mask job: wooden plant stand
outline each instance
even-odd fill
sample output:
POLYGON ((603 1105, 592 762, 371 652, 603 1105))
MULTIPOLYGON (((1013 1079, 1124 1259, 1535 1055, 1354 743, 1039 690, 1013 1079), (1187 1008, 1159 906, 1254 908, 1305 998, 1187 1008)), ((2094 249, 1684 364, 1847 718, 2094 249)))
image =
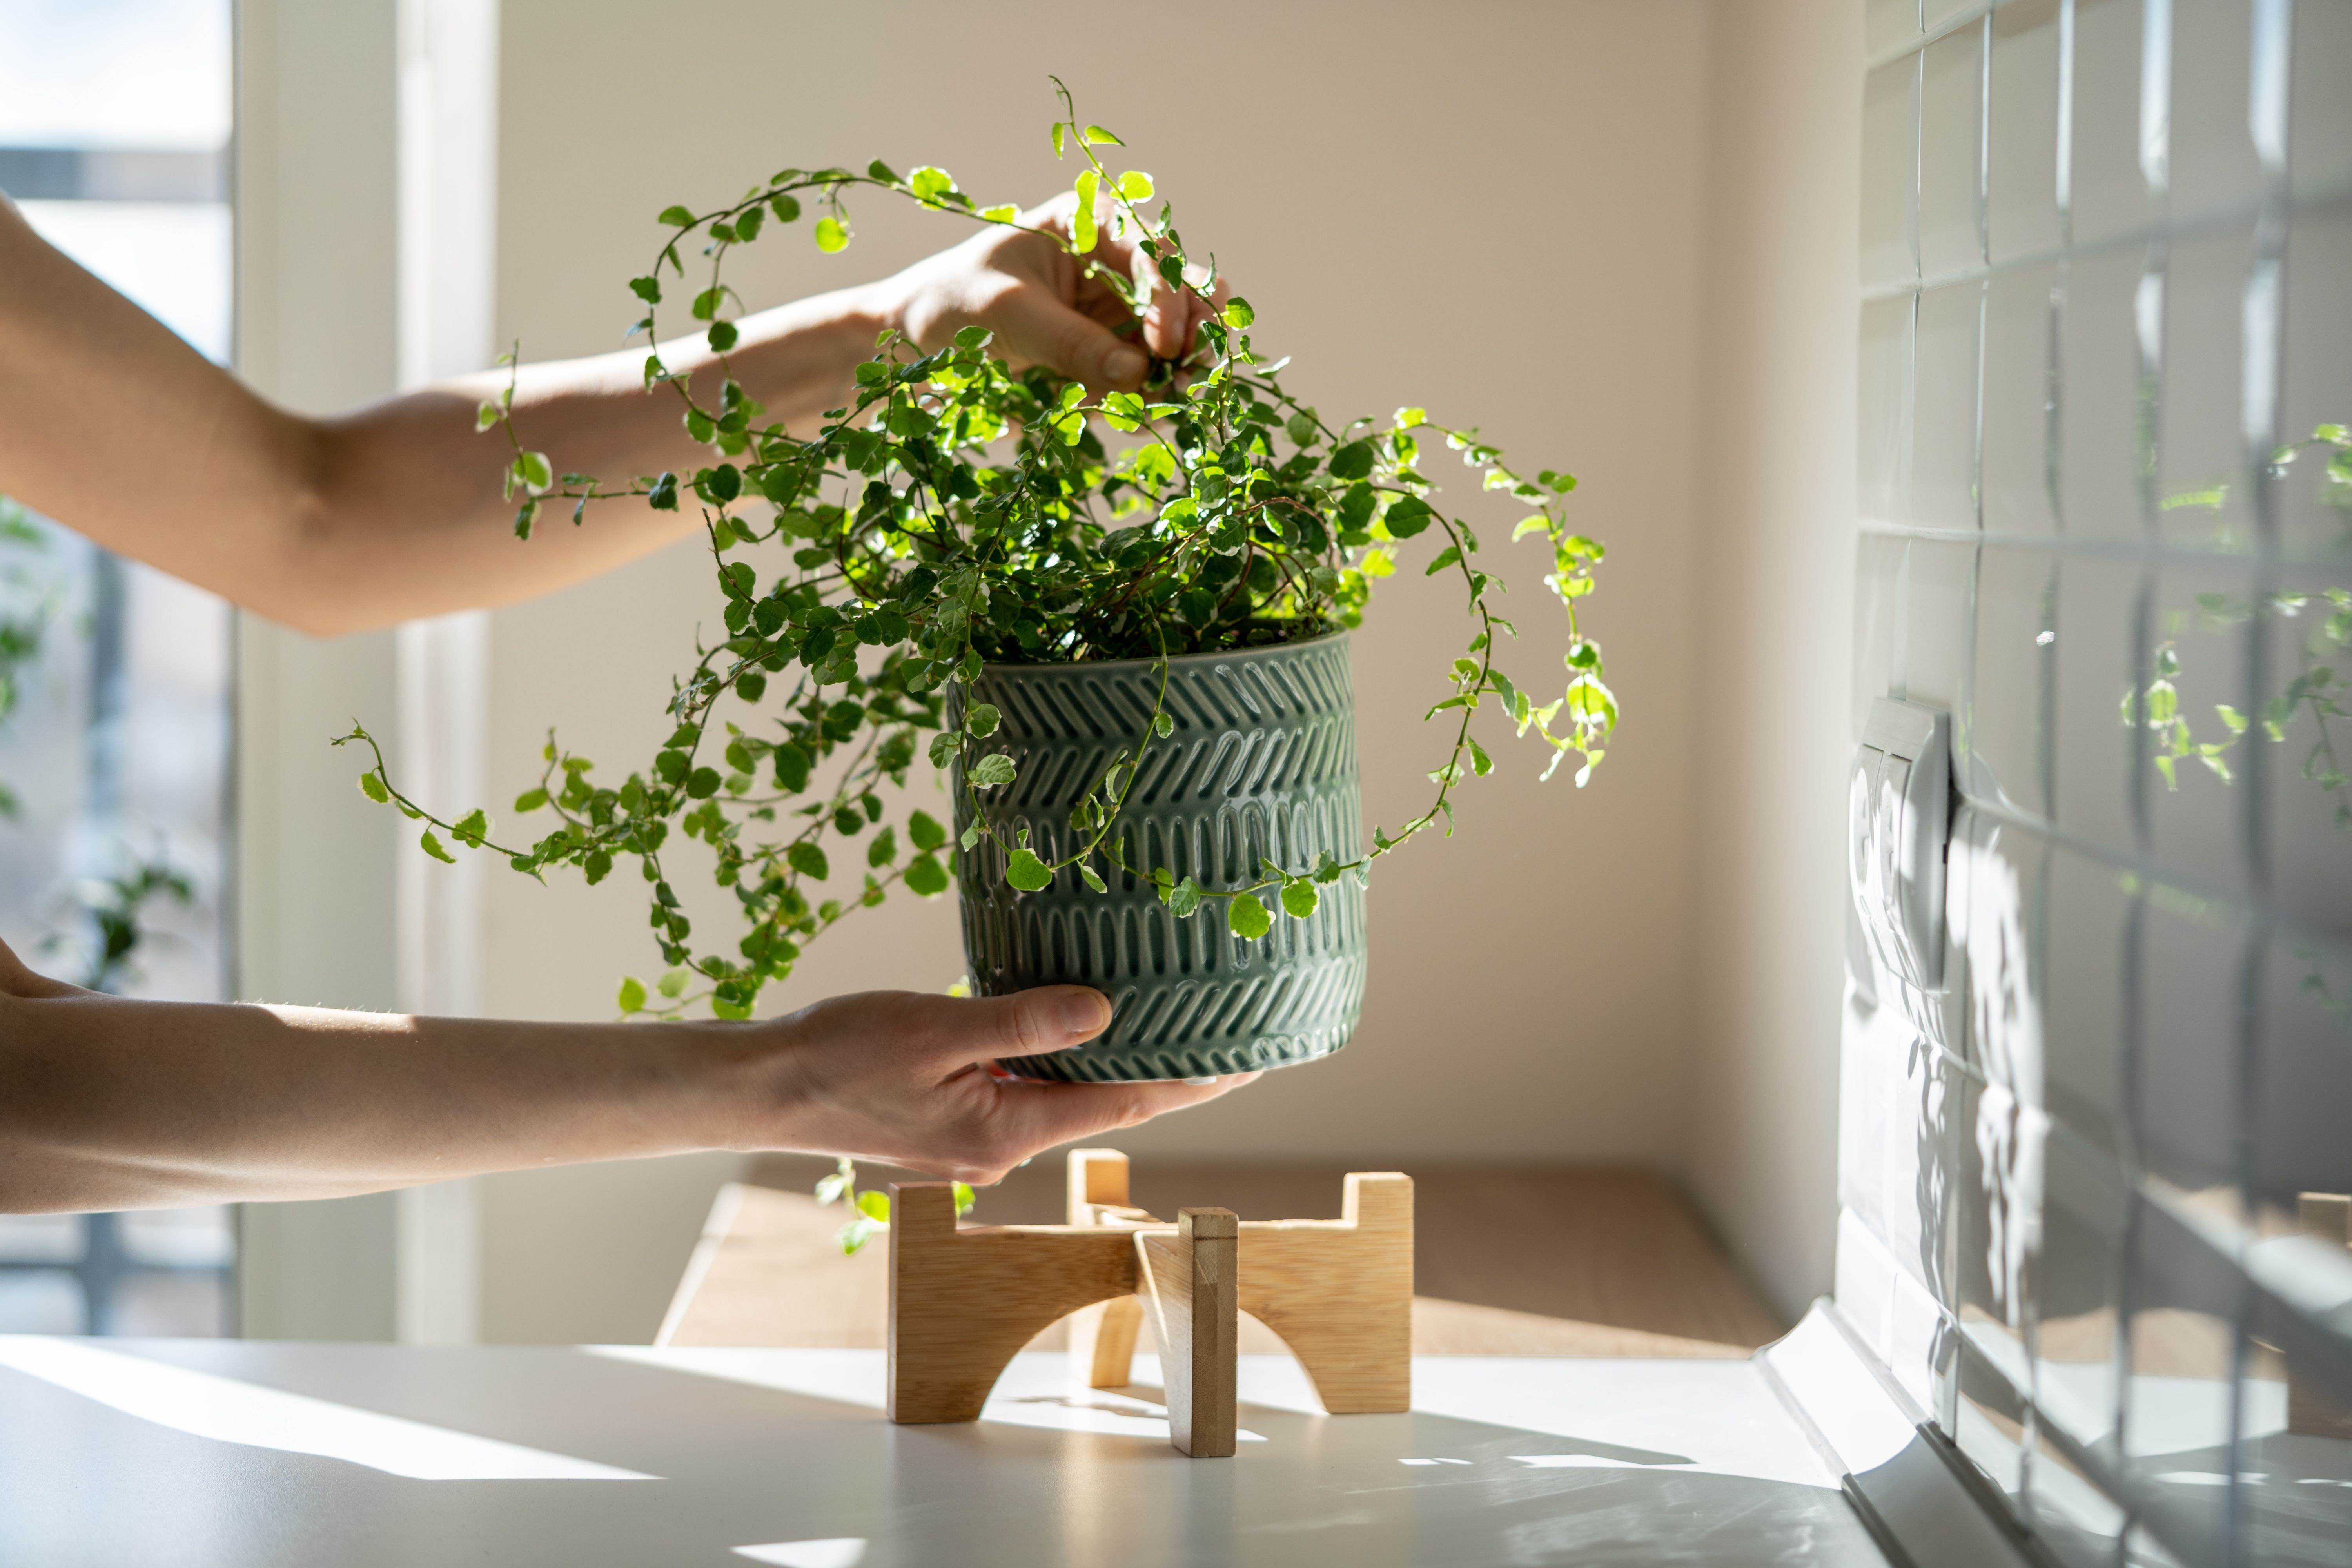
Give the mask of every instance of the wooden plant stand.
MULTIPOLYGON (((2331 1394, 2290 1358, 2287 1366, 2288 1395, 2287 1432, 2291 1435, 2338 1438, 2352 1437, 2352 1403, 2331 1394)), ((2303 1235, 2330 1246, 2352 1247, 2352 1195, 2305 1192, 2298 1199, 2298 1228, 2303 1235)))
POLYGON ((1227 1209, 1181 1209, 1173 1226, 1128 1205, 1128 1159, 1117 1151, 1092 1148, 1069 1155, 1069 1224, 1024 1226, 959 1226, 947 1183, 896 1185, 889 1247, 888 1418, 902 1423, 975 1421, 995 1381, 1021 1347, 1058 1319, 1074 1315, 1070 1354, 1074 1373, 1093 1388, 1127 1385, 1147 1297, 1160 1343, 1173 1445, 1193 1458, 1229 1457, 1235 1451, 1238 1313, 1257 1317, 1295 1352, 1330 1414, 1402 1412, 1409 1408, 1412 1269, 1412 1179, 1394 1172, 1347 1175, 1341 1220, 1240 1221, 1227 1209))

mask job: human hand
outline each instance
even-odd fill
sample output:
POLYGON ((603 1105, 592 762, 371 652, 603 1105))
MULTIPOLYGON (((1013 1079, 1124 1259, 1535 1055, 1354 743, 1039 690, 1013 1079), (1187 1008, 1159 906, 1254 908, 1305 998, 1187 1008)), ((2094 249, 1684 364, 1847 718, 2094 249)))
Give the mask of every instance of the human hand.
MULTIPOLYGON (((1041 363, 1098 391, 1139 389, 1150 365, 1142 348, 1162 360, 1180 360, 1192 352, 1197 328, 1214 309, 1192 291, 1171 289, 1147 264, 1139 273, 1133 240, 1115 238, 1105 197, 1104 219, 1091 260, 1149 283, 1151 292, 1140 322, 1140 346, 1116 332, 1135 321, 1125 301, 1099 279, 1086 275, 1085 263, 1045 235, 995 225, 898 274, 886 285, 894 298, 893 318, 904 332, 927 351, 943 348, 961 327, 977 323, 995 332, 995 347, 1016 371, 1041 363)), ((1021 215, 1020 223, 1067 237, 1076 204, 1075 192, 1067 192, 1021 215)), ((1221 280, 1213 296, 1221 305, 1229 291, 1221 280)), ((1206 270, 1195 268, 1191 275, 1199 282, 1206 270)))
POLYGON ((1043 1083, 1000 1078, 989 1071, 994 1059, 1067 1049, 1098 1035, 1110 1020, 1110 1005, 1099 993, 1078 986, 1048 986, 995 998, 958 999, 919 993, 874 992, 826 999, 757 1031, 763 1041, 743 1062, 754 1107, 735 1145, 746 1149, 784 1148, 872 1159, 977 1184, 992 1184, 1014 1166, 1046 1148, 1142 1122, 1165 1112, 1205 1102, 1256 1078, 1255 1073, 1223 1077, 1208 1085, 1160 1081, 1111 1084, 1043 1083))

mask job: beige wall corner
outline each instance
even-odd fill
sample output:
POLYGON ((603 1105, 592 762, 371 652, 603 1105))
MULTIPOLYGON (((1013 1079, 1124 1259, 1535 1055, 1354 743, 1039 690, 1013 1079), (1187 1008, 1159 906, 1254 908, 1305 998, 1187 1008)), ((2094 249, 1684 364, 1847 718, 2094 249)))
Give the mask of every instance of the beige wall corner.
POLYGON ((1696 686, 1706 796, 1695 815, 1698 942, 1691 952, 1700 1000, 1684 1166, 1693 1190, 1727 1243, 1789 1321, 1830 1286, 1834 1232, 1838 1033, 1844 900, 1842 851, 1854 538, 1854 384, 1861 25, 1851 0, 1729 0, 1717 6, 1710 99, 1706 450, 1697 594, 1701 654, 1696 686))

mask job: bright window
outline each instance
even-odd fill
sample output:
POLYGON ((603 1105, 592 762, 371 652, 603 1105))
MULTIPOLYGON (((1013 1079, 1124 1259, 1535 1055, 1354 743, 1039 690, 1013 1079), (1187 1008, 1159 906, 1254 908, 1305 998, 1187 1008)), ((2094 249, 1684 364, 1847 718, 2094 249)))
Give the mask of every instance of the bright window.
MULTIPOLYGON (((0 936, 37 970, 124 994, 209 1002, 227 996, 231 626, 228 606, 211 595, 99 550, 70 531, 71 522, 0 507, 0 936)), ((226 363, 231 337, 233 228, 227 179, 233 101, 230 0, 0 0, 0 184, 39 233, 213 359, 226 363)), ((231 1331, 234 1229, 226 1208, 114 1215, 0 1217, 0 1331, 216 1335, 231 1331)))

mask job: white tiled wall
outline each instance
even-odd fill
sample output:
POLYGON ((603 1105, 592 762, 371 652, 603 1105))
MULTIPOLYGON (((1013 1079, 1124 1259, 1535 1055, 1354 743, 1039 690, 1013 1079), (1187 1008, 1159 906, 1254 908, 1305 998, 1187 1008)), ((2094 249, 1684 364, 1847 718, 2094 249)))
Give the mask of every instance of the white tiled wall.
POLYGON ((1859 440, 1862 518, 1854 731, 1874 698, 1892 695, 1953 713, 1958 795, 1948 879, 1946 989, 1909 993, 1854 943, 1844 1043, 1838 1303, 1929 1420, 1985 1473, 2024 1530, 2062 1563, 2352 1562, 2352 1249, 2304 1237, 2303 1194, 2352 1193, 2352 448, 2312 439, 2318 426, 2352 423, 2352 4, 2345 0, 2017 0, 1997 6, 1866 0, 1859 440))

